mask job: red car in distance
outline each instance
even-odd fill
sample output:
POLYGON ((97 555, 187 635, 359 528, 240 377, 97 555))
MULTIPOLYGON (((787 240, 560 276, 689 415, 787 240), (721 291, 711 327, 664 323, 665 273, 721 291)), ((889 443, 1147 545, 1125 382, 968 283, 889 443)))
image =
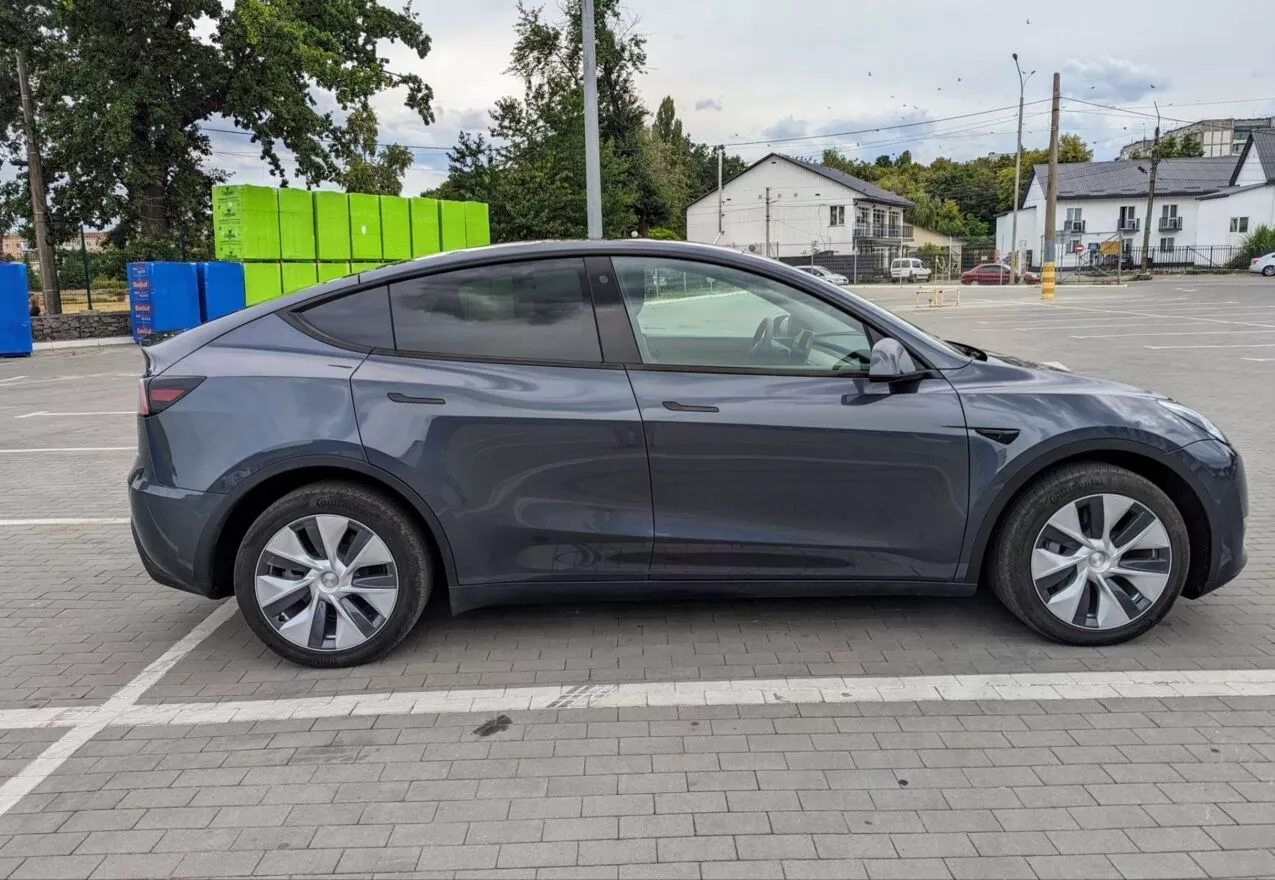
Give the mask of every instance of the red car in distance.
POLYGON ((961 278, 961 283, 967 285, 1037 284, 1040 280, 1039 276, 1029 271, 1014 274, 1008 265, 1002 263, 988 262, 974 267, 962 273, 961 278))

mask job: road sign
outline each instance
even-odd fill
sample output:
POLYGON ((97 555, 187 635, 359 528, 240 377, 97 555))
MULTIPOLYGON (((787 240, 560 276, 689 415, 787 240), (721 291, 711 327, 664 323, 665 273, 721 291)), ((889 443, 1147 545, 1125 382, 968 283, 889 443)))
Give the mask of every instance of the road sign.
POLYGON ((1118 255, 1121 250, 1121 242, 1117 240, 1118 241, 1105 241, 1100 244, 1100 252, 1104 255, 1118 255))
POLYGON ((1087 246, 1088 252, 1095 253, 1099 252, 1100 242, 1089 242, 1087 246))
POLYGON ((1081 242, 1077 242, 1074 246, 1074 251, 1076 254, 1080 254, 1084 253, 1085 249, 1085 245, 1081 242))

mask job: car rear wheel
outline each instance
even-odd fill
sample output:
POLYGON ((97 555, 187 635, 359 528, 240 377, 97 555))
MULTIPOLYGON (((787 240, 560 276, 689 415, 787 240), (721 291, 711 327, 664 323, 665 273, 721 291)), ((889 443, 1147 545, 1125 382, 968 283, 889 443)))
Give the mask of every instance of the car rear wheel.
POLYGON ((1275 265, 1267 265, 1262 270, 1262 275, 1266 277, 1270 277, 1275 276, 1275 265))
POLYGON ((408 514, 386 496, 358 484, 332 481, 319 483, 293 491, 267 508, 249 528, 239 548, 235 566, 235 593, 242 612, 251 629, 273 651, 291 661, 313 667, 339 667, 356 665, 382 656, 401 642, 422 615, 433 583, 429 550, 408 514))
POLYGON ((990 585, 1011 613, 1041 634, 1060 642, 1085 646, 1115 645, 1148 631, 1166 615, 1183 588, 1189 565, 1189 537, 1183 517, 1170 498, 1151 482, 1123 468, 1095 462, 1065 466, 1044 476, 1024 492, 1006 513, 991 556, 990 585))

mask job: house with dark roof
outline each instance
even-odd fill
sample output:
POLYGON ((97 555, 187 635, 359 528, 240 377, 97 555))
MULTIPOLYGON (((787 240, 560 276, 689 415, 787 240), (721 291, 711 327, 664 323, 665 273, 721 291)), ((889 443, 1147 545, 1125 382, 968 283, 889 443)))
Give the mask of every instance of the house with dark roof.
MULTIPOLYGON (((1168 159, 1158 162, 1155 201, 1147 217, 1151 165, 1146 159, 1059 164, 1056 220, 1058 265, 1071 266, 1087 261, 1103 242, 1119 242, 1123 251, 1140 257, 1146 226, 1150 225, 1150 260, 1188 262, 1204 266, 1229 260, 1229 248, 1237 246, 1250 231, 1263 224, 1275 226, 1275 129, 1253 130, 1239 156, 1168 159)), ((1037 165, 1019 213, 1017 246, 1037 267, 1042 261, 1048 165, 1037 165)), ((996 246, 1003 253, 1010 253, 1011 212, 997 217, 996 246)))
POLYGON ((710 243, 774 257, 793 257, 819 253, 850 254, 903 254, 914 244, 912 226, 903 222, 903 212, 914 203, 859 178, 825 166, 771 152, 725 183, 720 196, 715 189, 687 206, 687 237, 690 241, 710 243))

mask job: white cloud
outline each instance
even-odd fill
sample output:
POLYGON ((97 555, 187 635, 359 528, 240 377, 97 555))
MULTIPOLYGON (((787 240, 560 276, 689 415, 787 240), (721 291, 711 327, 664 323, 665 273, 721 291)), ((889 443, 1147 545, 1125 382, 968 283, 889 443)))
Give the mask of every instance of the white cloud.
POLYGON ((712 98, 706 98, 695 101, 695 111, 709 110, 721 112, 723 108, 720 102, 712 98))
POLYGON ((1068 94, 1083 100, 1090 99, 1118 102, 1137 101, 1158 92, 1165 92, 1172 83, 1149 65, 1138 64, 1128 59, 1105 57, 1097 60, 1086 61, 1072 58, 1062 65, 1062 75, 1066 78, 1068 94))

